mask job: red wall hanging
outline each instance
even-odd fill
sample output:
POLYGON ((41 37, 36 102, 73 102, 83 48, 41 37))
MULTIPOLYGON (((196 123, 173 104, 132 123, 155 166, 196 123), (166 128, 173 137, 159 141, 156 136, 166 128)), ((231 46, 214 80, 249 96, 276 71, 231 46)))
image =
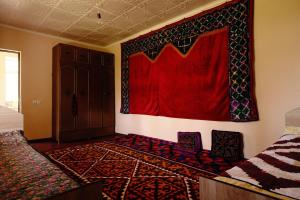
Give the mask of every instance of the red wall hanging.
POLYGON ((189 18, 180 21, 132 40, 122 43, 122 98, 121 113, 156 115, 183 118, 222 121, 249 121, 258 120, 256 101, 254 93, 253 52, 253 0, 233 0, 222 5, 189 18))

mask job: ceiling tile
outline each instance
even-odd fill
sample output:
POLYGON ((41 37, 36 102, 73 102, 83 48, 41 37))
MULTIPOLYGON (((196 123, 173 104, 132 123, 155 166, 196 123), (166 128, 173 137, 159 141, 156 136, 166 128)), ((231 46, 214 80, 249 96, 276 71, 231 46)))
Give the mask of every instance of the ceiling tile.
MULTIPOLYGON (((24 1, 19 4, 15 13, 17 15, 30 15, 35 16, 41 18, 41 17, 45 17, 52 8, 49 6, 47 6, 38 2, 24 1)), ((36 20, 38 18, 32 18, 36 20)))
POLYGON ((51 8, 37 3, 33 3, 29 0, 17 1, 19 0, 9 1, 4 1, 0 0, 0 22, 3 23, 21 28, 32 30, 34 30, 38 25, 38 24, 42 22, 43 17, 47 15, 51 8))
POLYGON ((154 16, 150 18, 142 24, 146 24, 144 25, 149 28, 156 25, 161 23, 165 21, 166 21, 166 19, 160 16, 156 15, 154 15, 154 16))
POLYGON ((145 29, 145 25, 141 24, 138 24, 134 26, 127 29, 127 33, 128 32, 132 34, 130 35, 135 34, 145 29))
POLYGON ((82 38, 78 41, 80 41, 88 43, 94 44, 98 42, 98 40, 89 38, 82 38))
POLYGON ((85 1, 79 0, 63 0, 58 4, 57 8, 63 9, 65 11, 71 13, 75 15, 83 15, 87 14, 87 13, 92 7, 96 5, 96 0, 83 0, 85 1))
POLYGON ((101 33, 97 32, 93 32, 89 34, 86 36, 86 38, 96 40, 100 40, 106 38, 108 35, 101 33))
POLYGON ((167 10, 168 11, 164 12, 163 18, 167 20, 167 19, 171 19, 182 14, 187 12, 188 11, 185 3, 186 2, 182 3, 177 6, 167 10))
POLYGON ((55 7, 60 0, 30 0, 33 2, 39 3, 47 6, 54 7, 55 7))
POLYGON ((87 29, 91 30, 95 30, 100 28, 102 26, 102 22, 96 19, 92 19, 85 17, 83 18, 81 18, 77 23, 72 26, 74 26, 87 29))
POLYGON ((64 10, 58 9, 53 9, 51 13, 47 18, 47 20, 53 20, 60 21, 62 23, 69 24, 73 23, 80 18, 80 16, 71 14, 63 11, 64 10))
POLYGON ((178 5, 178 4, 182 3, 182 0, 167 0, 163 1, 159 0, 147 0, 149 1, 145 2, 145 8, 150 12, 157 15, 162 13, 171 8, 178 5))
POLYGON ((28 19, 23 17, 19 18, 20 17, 17 17, 10 19, 8 23, 6 23, 13 26, 17 26, 17 27, 26 29, 31 30, 35 30, 37 27, 37 23, 33 22, 31 21, 33 20, 28 20, 28 19))
POLYGON ((192 10, 196 8, 204 5, 210 2, 213 2, 213 0, 200 0, 202 1, 196 0, 187 0, 187 3, 186 1, 185 6, 186 10, 192 10))
POLYGON ((134 6, 124 1, 120 0, 105 0, 99 5, 99 9, 100 8, 109 12, 116 15, 122 15, 123 13, 133 7, 131 6, 134 6))
POLYGON ((136 24, 139 23, 146 21, 148 19, 153 16, 153 14, 149 12, 145 9, 139 8, 140 7, 135 7, 134 9, 127 13, 128 18, 135 22, 136 24))
POLYGON ((121 29, 120 28, 115 26, 110 26, 106 25, 101 27, 96 31, 102 34, 111 35, 113 35, 123 30, 121 29))
POLYGON ((114 37, 118 39, 123 39, 128 37, 133 34, 127 31, 123 31, 118 33, 114 36, 114 37))
POLYGON ((61 35, 61 31, 56 30, 52 28, 44 27, 39 27, 38 31, 44 33, 51 35, 57 36, 61 35))
POLYGON ((73 26, 69 28, 65 31, 63 32, 65 33, 78 36, 79 37, 83 37, 87 35, 93 31, 87 29, 76 27, 77 26, 73 26))
POLYGON ((70 25, 70 22, 65 21, 61 20, 57 20, 50 18, 49 18, 45 21, 40 25, 39 24, 38 30, 40 29, 44 29, 46 28, 57 31, 62 32, 70 25))
POLYGON ((107 37, 105 38, 104 38, 100 40, 99 40, 95 43, 96 45, 105 46, 111 44, 116 41, 117 41, 119 40, 113 37, 107 37))
POLYGON ((79 40, 83 37, 79 36, 77 35, 79 34, 68 33, 70 32, 66 32, 59 35, 59 36, 67 38, 74 40, 79 40))
POLYGON ((142 3, 147 0, 124 0, 124 1, 133 5, 137 5, 142 3))
POLYGON ((129 16, 125 14, 119 17, 115 20, 112 23, 113 26, 116 27, 120 28, 121 29, 128 29, 130 27, 135 25, 136 24, 132 18, 129 18, 129 16))
POLYGON ((81 38, 80 41, 82 42, 89 43, 94 45, 105 46, 109 44, 105 38, 103 38, 100 40, 91 39, 87 38, 81 38))

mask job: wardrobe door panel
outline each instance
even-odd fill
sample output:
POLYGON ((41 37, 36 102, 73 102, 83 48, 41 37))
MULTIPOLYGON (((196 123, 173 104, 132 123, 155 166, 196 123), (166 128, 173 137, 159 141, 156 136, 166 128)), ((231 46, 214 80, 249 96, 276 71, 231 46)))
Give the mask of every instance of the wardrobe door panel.
POLYGON ((76 51, 76 62, 80 64, 88 64, 89 62, 89 53, 88 49, 81 48, 77 48, 76 51))
POLYGON ((102 83, 103 91, 102 95, 103 103, 103 127, 114 126, 115 122, 115 104, 114 85, 114 71, 113 69, 103 68, 102 73, 102 83))
POLYGON ((103 58, 102 53, 97 51, 93 51, 91 50, 90 52, 91 64, 96 67, 100 67, 101 66, 103 62, 103 58))
POLYGON ((103 53, 103 63, 102 63, 104 67, 113 69, 114 67, 114 55, 106 53, 103 53))
POLYGON ((89 83, 90 69, 86 66, 79 65, 77 68, 77 74, 76 78, 77 86, 77 123, 76 128, 79 129, 85 129, 89 128, 89 94, 90 96, 89 87, 89 83))
POLYGON ((68 45, 61 45, 61 49, 60 58, 62 63, 73 63, 75 60, 75 47, 68 45))
POLYGON ((102 84, 101 69, 99 66, 95 66, 92 68, 91 83, 91 89, 90 91, 92 96, 91 113, 91 128, 102 128, 102 84))
POLYGON ((60 104, 60 113, 61 117, 60 122, 60 127, 61 131, 67 131, 74 130, 75 128, 75 120, 74 116, 75 116, 74 104, 75 92, 74 90, 75 86, 75 78, 74 80, 75 74, 75 69, 71 66, 62 66, 61 69, 61 78, 60 76, 61 84, 61 92, 60 97, 61 95, 60 104))

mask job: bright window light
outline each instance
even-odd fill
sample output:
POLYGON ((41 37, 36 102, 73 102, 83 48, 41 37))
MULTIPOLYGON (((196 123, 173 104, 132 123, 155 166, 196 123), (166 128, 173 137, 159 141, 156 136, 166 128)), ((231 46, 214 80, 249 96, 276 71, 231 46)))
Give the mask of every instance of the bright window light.
POLYGON ((0 51, 0 105, 2 105, 15 110, 18 111, 19 109, 19 54, 17 53, 12 52, 0 51))

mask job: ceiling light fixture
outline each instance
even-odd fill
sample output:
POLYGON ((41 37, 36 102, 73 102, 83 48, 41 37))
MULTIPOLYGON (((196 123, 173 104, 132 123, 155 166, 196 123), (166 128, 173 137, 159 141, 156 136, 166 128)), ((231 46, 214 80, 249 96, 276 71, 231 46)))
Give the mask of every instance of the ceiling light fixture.
POLYGON ((98 19, 101 19, 101 13, 99 11, 97 14, 98 19))

